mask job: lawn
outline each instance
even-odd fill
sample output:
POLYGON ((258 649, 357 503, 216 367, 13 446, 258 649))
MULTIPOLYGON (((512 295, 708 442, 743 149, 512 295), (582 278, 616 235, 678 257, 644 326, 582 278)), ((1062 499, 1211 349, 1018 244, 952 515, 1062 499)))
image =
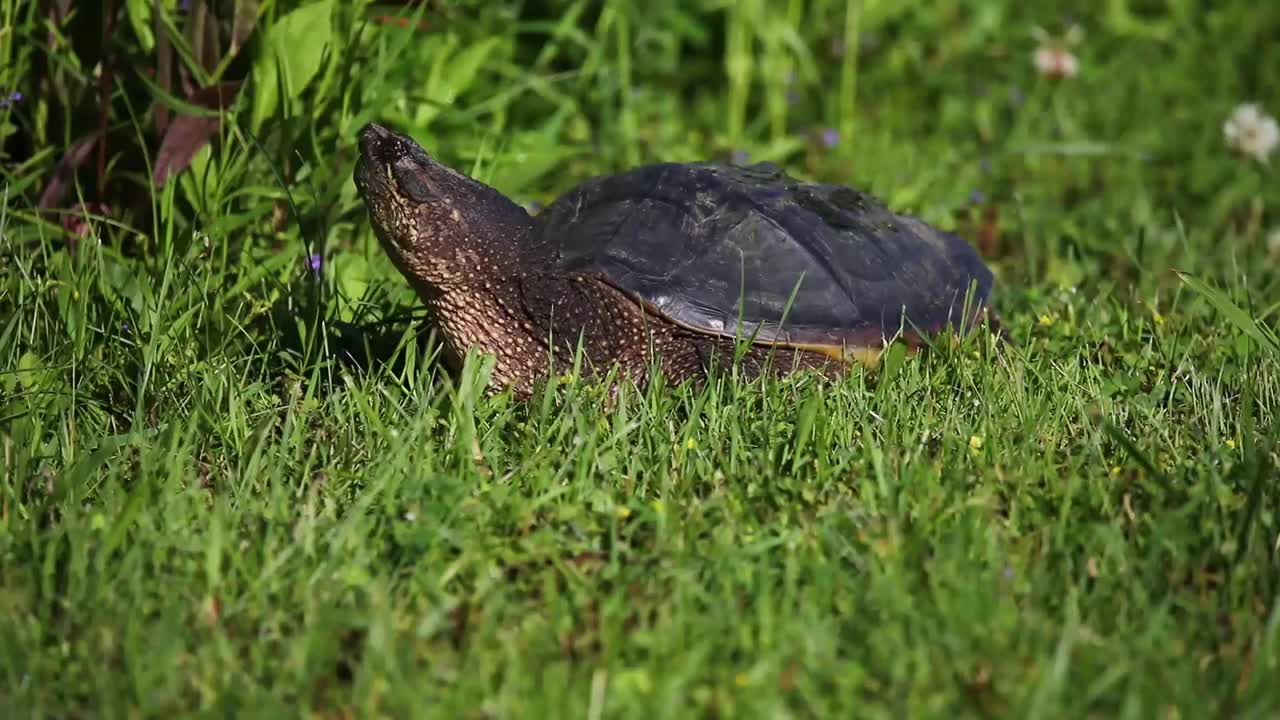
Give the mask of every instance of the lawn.
POLYGON ((1276 718, 1280 711, 1280 194, 1279 158, 1224 128, 1242 103, 1280 114, 1280 3, 1108 0, 1067 18, 1049 0, 915 3, 865 0, 350 3, 326 0, 61 3, 0 0, 0 715, 7 717, 974 717, 1276 718), (376 242, 351 178, 357 129, 375 119, 411 134, 436 156, 535 209, 590 176, 658 160, 770 160, 805 178, 854 185, 971 240, 994 270, 1007 343, 979 333, 828 382, 809 375, 627 390, 610 404, 604 388, 566 372, 525 402, 483 394, 487 360, 473 355, 460 375, 443 369, 428 315, 376 242))

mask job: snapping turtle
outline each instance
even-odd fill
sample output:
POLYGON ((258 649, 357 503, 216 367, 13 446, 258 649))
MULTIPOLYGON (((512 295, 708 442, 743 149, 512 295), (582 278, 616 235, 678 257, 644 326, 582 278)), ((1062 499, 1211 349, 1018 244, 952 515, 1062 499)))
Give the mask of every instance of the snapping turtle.
POLYGON ((383 247, 432 312, 454 363, 471 348, 496 356, 492 388, 510 387, 525 397, 553 363, 570 364, 580 343, 587 368, 601 371, 617 363, 624 374, 642 383, 654 362, 671 381, 702 377, 716 358, 733 358, 738 347, 745 370, 813 368, 834 374, 851 362, 875 363, 885 343, 897 337, 918 345, 922 333, 971 328, 985 312, 994 279, 978 255, 963 239, 889 210, 869 195, 846 187, 801 182, 771 164, 661 163, 585 181, 534 217, 501 193, 434 160, 413 140, 374 123, 362 128, 354 178, 383 247))

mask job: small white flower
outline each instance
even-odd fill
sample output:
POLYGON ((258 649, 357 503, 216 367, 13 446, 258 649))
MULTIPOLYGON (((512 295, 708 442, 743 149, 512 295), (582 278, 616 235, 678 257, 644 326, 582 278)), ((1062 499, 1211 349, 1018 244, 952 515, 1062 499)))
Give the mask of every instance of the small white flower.
POLYGON ((1034 51, 1033 60, 1036 70, 1043 76, 1060 79, 1070 79, 1076 77, 1079 71, 1079 63, 1077 58, 1072 52, 1065 48, 1052 46, 1040 46, 1034 51))
POLYGON ((1256 104, 1246 103, 1236 107, 1223 126, 1223 131, 1226 142, 1233 150, 1265 164, 1269 156, 1280 142, 1280 127, 1275 119, 1267 114, 1256 104))
POLYGON ((1280 258, 1280 226, 1269 232, 1266 239, 1266 243, 1268 254, 1272 257, 1280 258))
POLYGON ((1079 26, 1073 25, 1062 38, 1055 38, 1041 28, 1034 28, 1032 34, 1039 44, 1032 56, 1034 66, 1040 75, 1056 79, 1071 79, 1079 74, 1079 59, 1070 49, 1081 41, 1083 34, 1079 26))

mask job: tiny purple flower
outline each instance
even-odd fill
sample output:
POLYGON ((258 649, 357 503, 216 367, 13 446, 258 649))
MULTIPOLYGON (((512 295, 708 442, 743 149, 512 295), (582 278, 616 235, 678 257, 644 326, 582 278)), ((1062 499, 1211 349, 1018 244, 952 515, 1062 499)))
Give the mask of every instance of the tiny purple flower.
POLYGON ((736 165, 746 165, 750 160, 750 156, 748 152, 744 150, 734 150, 731 156, 731 162, 736 165))
POLYGON ((313 272, 318 273, 321 271, 323 264, 323 258, 321 254, 315 253, 317 254, 311 254, 309 258, 309 267, 313 272))
POLYGON ((23 101, 25 97, 20 91, 13 91, 6 98, 0 99, 0 109, 6 109, 23 101))
POLYGON ((969 202, 972 204, 977 205, 985 203, 987 199, 986 193, 979 189, 973 189, 969 195, 969 202))
POLYGON ((127 321, 123 322, 121 326, 122 332, 127 334, 130 333, 131 327, 130 329, 130 325, 127 321))
POLYGON ((834 128, 827 127, 822 129, 820 133, 820 140, 823 146, 828 149, 833 149, 839 144, 840 138, 840 134, 838 130, 834 128))

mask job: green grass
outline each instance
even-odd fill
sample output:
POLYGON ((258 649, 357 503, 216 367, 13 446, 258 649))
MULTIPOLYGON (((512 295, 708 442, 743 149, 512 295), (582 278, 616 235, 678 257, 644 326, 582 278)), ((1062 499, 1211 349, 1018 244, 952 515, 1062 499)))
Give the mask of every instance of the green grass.
POLYGON ((1086 30, 1079 78, 1057 83, 1034 75, 1032 25, 1062 31, 1052 3, 741 2, 459 3, 421 11, 427 30, 363 20, 388 11, 351 3, 299 38, 277 30, 294 3, 270 4, 238 60, 202 66, 187 42, 191 17, 173 14, 175 59, 203 83, 249 77, 212 147, 160 191, 148 182, 158 145, 149 3, 126 3, 147 17, 117 26, 110 103, 100 104, 93 18, 77 16, 55 45, 37 4, 0 0, 0 90, 27 96, 0 115, 0 707, 6 717, 338 716, 439 717, 1275 717, 1280 710, 1280 350, 1276 345, 1280 260, 1265 239, 1280 223, 1276 171, 1230 153, 1220 127, 1236 103, 1254 100, 1279 113, 1280 12, 1261 2, 1108 2, 1076 18, 1086 30), (627 392, 609 409, 599 388, 568 378, 524 404, 480 395, 483 361, 452 378, 437 365, 426 316, 376 244, 350 179, 356 129, 375 118, 410 132, 441 158, 526 202, 546 202, 582 178, 650 160, 720 158, 741 150, 811 178, 854 184, 975 241, 995 268, 1009 344, 975 336, 831 384, 808 377, 627 392), (92 236, 69 238, 36 202, 65 149, 105 118, 113 133, 101 185, 94 156, 63 204, 105 200, 113 209, 92 236), (307 269, 308 246, 326 258, 318 286, 307 269), (824 126, 841 131, 834 149, 817 141, 824 126))

